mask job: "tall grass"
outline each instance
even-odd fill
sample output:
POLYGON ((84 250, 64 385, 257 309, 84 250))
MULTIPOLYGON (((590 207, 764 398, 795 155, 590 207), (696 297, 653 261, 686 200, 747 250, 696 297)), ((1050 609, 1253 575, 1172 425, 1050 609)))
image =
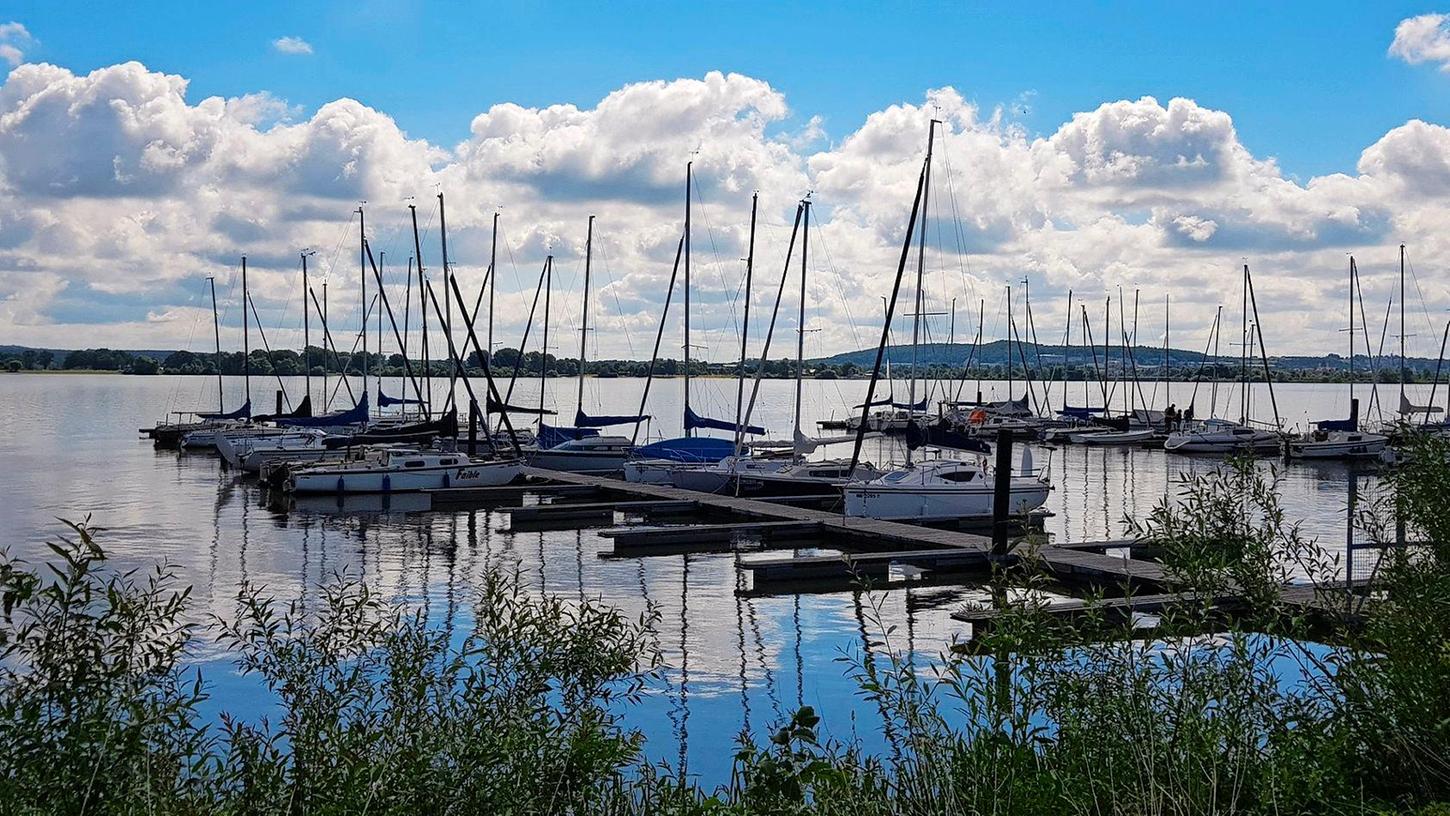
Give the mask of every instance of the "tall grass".
MULTIPOLYGON (((651 616, 629 619, 604 606, 533 596, 508 573, 488 573, 473 597, 473 630, 453 643, 413 613, 384 604, 359 583, 340 580, 323 587, 321 608, 304 610, 246 588, 233 618, 200 628, 184 623, 187 594, 166 570, 115 572, 86 524, 73 524, 44 570, 0 558, 0 813, 875 813, 1100 814, 1446 812, 1450 783, 1450 471, 1445 442, 1426 438, 1360 516, 1364 533, 1388 546, 1401 535, 1416 546, 1386 548, 1371 598, 1307 611, 1282 596, 1286 579, 1332 582, 1336 561, 1284 518, 1271 473, 1238 464, 1185 482, 1180 500, 1157 506, 1134 531, 1161 552, 1166 569, 1196 592, 1148 631, 1098 609, 1069 622, 1030 600, 1019 602, 970 648, 949 648, 928 665, 908 654, 873 605, 874 642, 842 657, 843 668, 887 716, 889 749, 873 756, 853 742, 832 741, 814 710, 796 711, 760 742, 741 736, 730 783, 706 791, 642 760, 642 738, 628 727, 627 710, 660 665, 651 616), (241 670, 261 678, 277 702, 269 720, 201 717, 207 683, 183 665, 201 637, 221 639, 241 670)), ((992 577, 996 596, 1032 599, 1047 579, 1028 557, 992 577)))

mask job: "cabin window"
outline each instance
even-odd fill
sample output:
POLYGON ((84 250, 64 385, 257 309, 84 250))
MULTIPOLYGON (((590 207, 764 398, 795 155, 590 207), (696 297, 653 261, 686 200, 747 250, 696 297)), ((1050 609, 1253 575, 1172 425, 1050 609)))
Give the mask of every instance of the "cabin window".
POLYGON ((456 463, 456 459, 452 458, 445 459, 441 459, 440 462, 441 465, 452 465, 456 463))
POLYGON ((425 463, 423 460, 409 460, 404 462, 404 467, 409 468, 414 468, 423 467, 425 463))
POLYGON ((956 483, 962 483, 972 481, 976 475, 976 471, 960 470, 940 474, 940 478, 944 481, 956 483))
POLYGON ((899 471, 888 474, 884 477, 884 481, 891 483, 901 482, 910 474, 905 471, 899 471))

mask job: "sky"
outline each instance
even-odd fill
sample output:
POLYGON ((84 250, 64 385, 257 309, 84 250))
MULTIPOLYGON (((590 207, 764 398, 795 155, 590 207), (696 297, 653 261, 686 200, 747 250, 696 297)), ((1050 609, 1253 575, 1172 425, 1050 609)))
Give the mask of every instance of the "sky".
MULTIPOLYGON (((60 4, 20 1, 0 10, 0 344, 203 349, 211 327, 205 277, 216 276, 227 345, 240 343, 239 256, 248 254, 252 298, 274 345, 301 342, 300 250, 314 248, 313 275, 328 280, 337 335, 355 333, 359 312, 356 208, 365 200, 370 243, 384 253, 390 297, 400 302, 411 244, 406 203, 418 204, 425 267, 437 266, 437 192, 446 194, 450 260, 465 289, 476 292, 488 263, 494 211, 501 214, 496 343, 517 344, 545 254, 555 254, 555 353, 576 354, 585 221, 597 215, 591 355, 647 357, 682 227, 685 162, 696 162, 693 340, 703 355, 724 360, 738 344, 751 192, 761 194, 751 341, 758 349, 783 268, 795 204, 809 192, 812 209, 806 324, 810 354, 874 345, 933 117, 941 120, 927 214, 924 289, 930 339, 962 338, 1003 335, 1009 283, 1017 315, 1025 314, 1024 279, 1039 334, 1061 341, 1068 297, 1091 303, 1099 339, 1105 298, 1131 327, 1134 290, 1143 304, 1139 341, 1163 342, 1163 298, 1170 298, 1174 346, 1201 346, 1218 305, 1237 315, 1240 265, 1252 265, 1266 342, 1274 353, 1344 352, 1346 254, 1354 253, 1365 280, 1366 314, 1380 314, 1395 285, 1397 244, 1408 244, 1411 351, 1433 356, 1450 298, 1444 270, 1450 159, 1450 22, 1437 8, 1403 3, 1041 4, 1025 15, 1009 4, 653 4, 497 3, 470 9, 432 2, 60 4)), ((782 327, 794 332, 795 278, 782 305, 782 327)), ((681 351, 676 300, 663 354, 681 351)))

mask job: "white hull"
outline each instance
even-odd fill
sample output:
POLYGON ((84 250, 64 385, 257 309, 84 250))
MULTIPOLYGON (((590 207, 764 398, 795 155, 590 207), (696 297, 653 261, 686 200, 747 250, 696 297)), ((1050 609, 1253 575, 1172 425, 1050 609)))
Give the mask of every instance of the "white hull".
POLYGON ((1277 453, 1280 449, 1280 437, 1275 433, 1227 423, 1217 423, 1204 429, 1175 432, 1169 435, 1164 444, 1164 449, 1170 452, 1189 454, 1217 454, 1221 455, 1238 453, 1267 454, 1277 453))
POLYGON ((290 477, 288 489, 297 494, 340 494, 404 492, 446 488, 500 486, 510 483, 522 473, 522 462, 517 459, 489 462, 469 462, 462 465, 440 466, 410 469, 373 467, 369 468, 329 467, 322 466, 298 470, 290 477))
POLYGON ((327 461, 342 461, 348 454, 347 449, 329 449, 317 447, 312 448, 253 450, 240 456, 240 466, 244 472, 260 473, 269 466, 287 462, 312 463, 327 461))
POLYGON ((1072 440, 1081 444, 1105 446, 1120 445, 1135 445, 1150 441, 1154 438, 1154 432, 1148 428, 1143 430, 1113 431, 1082 435, 1082 438, 1072 440))
POLYGON ((1293 440, 1288 443, 1288 457, 1295 459, 1338 459, 1377 458, 1384 455, 1389 439, 1381 434, 1355 434, 1356 439, 1332 438, 1325 440, 1293 440))
POLYGON ((719 493, 730 489, 733 481, 737 477, 748 479, 759 475, 776 473, 790 465, 790 460, 778 460, 738 458, 707 465, 675 467, 669 474, 669 483, 678 488, 709 493, 719 493))
MULTIPOLYGON (((876 484, 846 486, 844 490, 846 515, 881 519, 921 521, 988 518, 992 517, 993 487, 989 485, 965 487, 937 487, 915 486, 892 488, 876 484)), ((1010 498, 1010 512, 1014 515, 1023 515, 1042 506, 1047 501, 1050 487, 1035 478, 1013 477, 1010 498)))
POLYGON ((631 483, 670 486, 672 482, 671 476, 674 470, 680 467, 681 463, 669 460, 638 459, 625 462, 622 467, 626 481, 631 483))
POLYGON ((620 452, 557 451, 551 448, 527 453, 531 465, 540 468, 585 474, 603 474, 618 473, 624 469, 627 454, 620 452))
POLYGON ((226 429, 203 429, 190 432, 183 437, 181 443, 182 447, 189 449, 216 449, 219 435, 225 435, 228 440, 234 442, 245 439, 278 436, 288 433, 286 429, 263 426, 226 429))

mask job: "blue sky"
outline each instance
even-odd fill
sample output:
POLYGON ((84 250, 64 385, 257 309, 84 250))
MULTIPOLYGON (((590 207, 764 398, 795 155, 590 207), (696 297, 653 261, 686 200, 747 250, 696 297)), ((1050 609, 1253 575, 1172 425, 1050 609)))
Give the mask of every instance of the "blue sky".
MULTIPOLYGON (((1438 314, 1450 305, 1450 232, 1450 9, 1400 3, 1035 3, 1027 15, 1011 4, 747 3, 684 4, 363 2, 78 4, 11 0, 0 17, 0 342, 154 348, 185 344, 211 316, 199 303, 208 274, 230 283, 245 252, 264 318, 279 334, 300 329, 298 250, 351 242, 357 201, 369 200, 370 240, 406 269, 406 203, 448 192, 451 260, 467 288, 481 285, 496 209, 513 271, 501 279, 500 335, 520 330, 537 269, 551 252, 564 270, 582 267, 581 225, 598 214, 601 252, 617 274, 592 303, 641 337, 656 326, 680 228, 683 165, 694 159, 710 235, 698 237, 695 303, 731 303, 695 317, 731 349, 750 192, 762 194, 762 256, 779 265, 795 201, 816 192, 811 335, 821 354, 861 345, 889 277, 931 118, 940 119, 929 302, 971 301, 1028 277, 1039 313, 1065 309, 1068 291, 1092 299, 1140 289, 1149 302, 1173 292, 1185 338, 1204 331, 1244 261, 1254 264, 1282 352, 1338 350, 1344 256, 1356 252, 1371 298, 1390 297, 1399 242, 1410 244, 1423 337, 1438 336, 1438 314)), ((355 275, 339 264, 331 284, 341 303, 357 303, 355 275)), ((554 301, 568 315, 581 294, 565 278, 554 301)), ((632 353, 616 332, 599 332, 606 354, 632 353)), ((430 208, 423 207, 425 258, 438 240, 430 208)))
POLYGON ((26 56, 83 71, 130 59, 191 79, 190 98, 268 91, 309 112, 329 100, 348 95, 392 115, 409 135, 449 146, 465 138, 470 117, 501 99, 534 106, 570 101, 585 107, 630 81, 700 76, 709 70, 736 71, 767 80, 786 95, 796 116, 821 115, 828 138, 854 131, 868 113, 947 84, 983 106, 1027 106, 1019 121, 1033 133, 1050 133, 1072 114, 1114 99, 1190 97, 1207 107, 1231 111, 1242 142, 1258 156, 1273 156, 1295 178, 1352 170, 1361 150, 1390 128, 1414 116, 1442 122, 1450 112, 1450 77, 1387 57, 1393 27, 1402 18, 1432 10, 1418 3, 1050 3, 1031 6, 987 3, 703 3, 694 4, 346 2, 153 3, 141 4, 12 2, 4 13, 24 23, 39 42, 26 56), (307 59, 276 52, 269 43, 281 36, 300 36, 315 50, 307 59))

